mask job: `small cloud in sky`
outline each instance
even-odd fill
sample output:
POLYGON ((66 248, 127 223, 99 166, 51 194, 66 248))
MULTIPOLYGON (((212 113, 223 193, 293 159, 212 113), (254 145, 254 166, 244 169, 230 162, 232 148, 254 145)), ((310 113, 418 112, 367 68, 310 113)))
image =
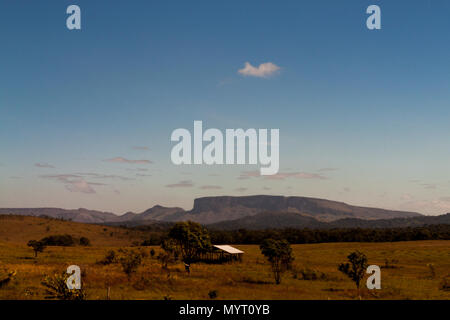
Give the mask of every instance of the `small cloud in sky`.
POLYGON ((420 184, 426 189, 428 189, 433 190, 437 188, 437 185, 436 184, 422 183, 424 184, 420 184))
POLYGON ((90 194, 95 193, 97 192, 92 188, 91 184, 82 179, 80 180, 67 182, 69 183, 65 185, 66 189, 70 191, 71 192, 78 192, 90 194))
POLYGON ((240 188, 236 188, 235 191, 241 192, 245 192, 247 189, 248 188, 241 187, 240 188))
POLYGON ((77 192, 89 194, 94 194, 96 192, 93 186, 103 186, 107 185, 103 183, 98 183, 90 182, 86 181, 81 175, 73 174, 57 174, 55 175, 43 175, 40 177, 48 179, 52 179, 64 184, 66 189, 71 192, 77 192))
POLYGON ((81 176, 88 177, 89 177, 97 179, 116 179, 124 181, 134 180, 131 178, 118 175, 111 175, 95 173, 78 173, 76 174, 81 176))
POLYGON ((251 76, 256 77, 265 78, 269 77, 274 74, 281 69, 280 68, 280 67, 270 62, 260 64, 258 67, 256 67, 252 65, 248 62, 246 62, 244 68, 238 70, 238 73, 245 76, 251 76))
POLYGON ((55 168, 54 166, 47 163, 35 163, 35 167, 44 168, 55 168))
POLYGON ((415 198, 410 194, 406 193, 401 195, 401 200, 406 201, 411 201, 415 198))
POLYGON ((184 180, 175 184, 171 184, 165 186, 168 188, 180 188, 193 187, 193 184, 191 180, 184 180))
POLYGON ((203 185, 205 186, 201 186, 200 189, 205 190, 215 190, 222 189, 222 187, 221 186, 213 185, 203 185))
POLYGON ((331 168, 322 168, 317 171, 321 172, 325 172, 336 171, 339 169, 337 168, 333 168, 329 167, 331 168))
POLYGON ((281 172, 277 174, 273 175, 261 176, 259 171, 245 171, 241 173, 241 174, 238 178, 239 180, 243 180, 248 179, 254 177, 264 177, 265 179, 278 180, 283 180, 288 178, 307 179, 316 179, 323 180, 328 179, 328 178, 320 174, 315 173, 299 172, 281 172))
POLYGON ((147 151, 151 149, 150 148, 146 146, 133 146, 132 148, 135 150, 147 151))
POLYGON ((153 163, 152 161, 148 160, 132 160, 121 157, 116 157, 114 158, 103 160, 106 162, 123 163, 132 164, 149 164, 153 163))
POLYGON ((151 174, 147 174, 137 173, 136 176, 143 177, 148 177, 153 176, 151 174))

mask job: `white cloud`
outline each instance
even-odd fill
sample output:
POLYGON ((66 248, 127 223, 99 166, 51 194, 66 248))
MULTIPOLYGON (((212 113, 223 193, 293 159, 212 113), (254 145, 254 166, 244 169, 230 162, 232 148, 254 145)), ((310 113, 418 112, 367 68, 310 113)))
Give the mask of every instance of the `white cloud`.
MULTIPOLYGON (((328 178, 320 174, 315 173, 299 172, 281 172, 274 175, 266 176, 263 177, 266 179, 279 180, 283 180, 288 178, 307 179, 316 179, 323 180, 328 179, 328 178)), ((262 177, 259 172, 260 171, 245 171, 241 173, 241 175, 237 178, 241 180, 249 179, 253 177, 257 178, 258 177, 262 177)))
POLYGON ((205 190, 215 190, 222 189, 222 187, 221 186, 213 185, 203 185, 205 186, 201 186, 200 189, 205 190))
POLYGON ((85 181, 82 176, 74 174, 57 174, 55 175, 43 175, 40 177, 48 179, 52 179, 59 182, 64 184, 66 189, 71 192, 77 192, 91 194, 97 193, 93 187, 94 186, 104 186, 107 184, 92 182, 85 181))
POLYGON ((264 63, 261 64, 257 67, 252 66, 249 62, 246 62, 244 68, 238 70, 239 73, 245 76, 249 76, 265 78, 269 77, 275 73, 280 70, 280 67, 270 62, 264 63))
POLYGON ((35 166, 41 168, 55 168, 54 166, 47 163, 35 163, 35 166))
POLYGON ((72 192, 91 193, 96 193, 96 191, 91 187, 91 183, 86 182, 86 181, 82 179, 80 180, 74 181, 70 181, 66 182, 69 183, 65 185, 66 189, 72 192))
POLYGON ((104 160, 106 162, 127 163, 134 164, 150 164, 153 162, 149 160, 132 160, 121 157, 117 157, 113 158, 104 160))
POLYGON ((185 180, 183 181, 178 182, 180 183, 166 185, 167 188, 178 188, 193 187, 193 184, 191 180, 185 180))

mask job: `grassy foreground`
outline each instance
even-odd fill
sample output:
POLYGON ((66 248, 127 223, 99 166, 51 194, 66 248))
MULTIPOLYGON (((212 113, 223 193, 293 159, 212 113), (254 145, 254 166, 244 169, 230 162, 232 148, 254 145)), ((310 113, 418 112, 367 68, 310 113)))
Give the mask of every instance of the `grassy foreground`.
MULTIPOLYGON (((337 270, 338 263, 345 261, 348 254, 357 248, 368 256, 369 264, 385 265, 385 259, 394 260, 390 268, 381 268, 382 290, 363 290, 362 295, 363 299, 450 299, 450 292, 439 289, 442 278, 450 273, 450 241, 428 241, 385 243, 341 243, 292 245, 295 258, 293 270, 285 273, 281 285, 275 285, 269 266, 256 245, 239 245, 235 247, 245 251, 243 263, 217 265, 205 264, 192 264, 190 276, 185 273, 182 263, 169 266, 170 272, 163 271, 159 262, 154 258, 148 256, 143 259, 143 263, 129 281, 118 263, 105 266, 95 263, 104 257, 107 251, 118 247, 93 246, 89 247, 49 247, 34 260, 32 250, 25 245, 0 241, 0 277, 4 270, 15 270, 18 274, 12 282, 0 289, 0 299, 43 299, 45 295, 41 282, 45 275, 63 271, 71 264, 79 265, 83 273, 82 279, 88 295, 88 299, 105 299, 108 285, 111 299, 209 299, 209 292, 216 290, 218 299, 356 299, 356 294, 353 283, 337 270), (305 268, 311 269, 318 275, 325 274, 320 280, 302 280, 301 271, 305 268)), ((134 247, 133 250, 143 250, 148 253, 152 247, 134 247)), ((154 247, 157 256, 159 248, 154 247)))

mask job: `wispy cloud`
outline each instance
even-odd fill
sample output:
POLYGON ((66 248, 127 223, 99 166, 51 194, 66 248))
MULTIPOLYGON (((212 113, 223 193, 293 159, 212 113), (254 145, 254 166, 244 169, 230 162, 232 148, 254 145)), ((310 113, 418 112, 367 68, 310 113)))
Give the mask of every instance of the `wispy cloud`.
POLYGON ((220 186, 216 185, 204 185, 200 187, 200 189, 205 190, 215 190, 224 189, 220 186))
POLYGON ((247 188, 241 187, 240 188, 236 188, 235 191, 242 192, 248 191, 247 190, 247 188))
POLYGON ((246 62, 244 68, 238 70, 238 73, 245 76, 251 76, 256 77, 265 78, 269 77, 274 74, 280 70, 280 67, 270 62, 260 64, 258 67, 256 67, 252 65, 248 62, 246 62))
POLYGON ((148 160, 132 160, 121 157, 114 157, 116 158, 106 159, 103 161, 108 162, 119 163, 136 164, 149 164, 153 163, 152 161, 148 160))
POLYGON ((97 179, 116 179, 124 181, 134 180, 133 179, 128 177, 117 175, 111 175, 95 173, 77 173, 77 175, 85 177, 89 177, 97 179))
POLYGON ((153 176, 151 174, 147 174, 137 173, 136 176, 141 177, 148 177, 153 176))
POLYGON ((99 183, 89 182, 85 180, 82 176, 74 174, 58 174, 54 175, 43 175, 40 177, 48 179, 52 179, 64 184, 66 189, 71 192, 77 192, 89 194, 97 193, 93 187, 94 186, 104 186, 107 184, 99 183))
POLYGON ((35 167, 44 168, 55 168, 54 166, 47 163, 35 163, 35 165, 34 163, 35 167))
POLYGON ((146 146, 133 146, 132 148, 135 150, 147 151, 151 149, 150 148, 146 146))
POLYGON ((193 184, 191 180, 184 180, 175 184, 171 184, 165 186, 168 188, 180 188, 193 187, 193 184))
POLYGON ((86 181, 82 179, 79 180, 66 182, 67 183, 65 186, 66 189, 71 192, 77 192, 90 194, 95 193, 97 192, 92 188, 91 184, 86 181))
POLYGON ((241 175, 237 178, 241 180, 248 179, 254 177, 264 177, 264 179, 277 180, 283 180, 288 178, 305 179, 316 179, 323 180, 328 179, 328 178, 320 174, 315 173, 299 172, 281 172, 277 174, 268 176, 261 176, 259 172, 260 171, 245 171, 241 173, 241 175))
POLYGON ((329 167, 331 168, 322 168, 317 171, 320 172, 326 172, 337 171, 338 169, 339 168, 335 168, 329 167))
POLYGON ((435 184, 424 183, 420 185, 426 189, 434 190, 437 189, 437 185, 435 184))

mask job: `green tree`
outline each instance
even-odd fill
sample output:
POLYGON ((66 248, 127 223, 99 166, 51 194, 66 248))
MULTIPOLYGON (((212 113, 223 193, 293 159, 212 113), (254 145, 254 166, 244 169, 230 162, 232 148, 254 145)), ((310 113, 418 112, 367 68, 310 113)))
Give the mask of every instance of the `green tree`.
POLYGON ((265 239, 260 246, 261 253, 266 257, 271 264, 272 269, 276 283, 277 284, 281 284, 281 277, 282 273, 289 269, 290 269, 292 262, 294 259, 292 255, 292 250, 288 241, 284 240, 265 239))
POLYGON ((199 224, 194 222, 189 221, 187 222, 178 222, 170 229, 169 234, 169 238, 174 240, 180 252, 185 263, 191 263, 200 254, 208 251, 211 247, 211 242, 210 237, 207 230, 199 224))
POLYGON ((38 252, 43 252, 46 247, 46 246, 43 241, 30 240, 27 245, 32 248, 35 254, 35 257, 37 257, 38 252))
POLYGON ((368 264, 368 260, 365 254, 359 251, 355 251, 348 255, 347 258, 349 262, 345 263, 341 263, 337 269, 346 275, 353 281, 354 281, 357 288, 358 294, 359 296, 360 288, 360 284, 365 275, 368 264))

